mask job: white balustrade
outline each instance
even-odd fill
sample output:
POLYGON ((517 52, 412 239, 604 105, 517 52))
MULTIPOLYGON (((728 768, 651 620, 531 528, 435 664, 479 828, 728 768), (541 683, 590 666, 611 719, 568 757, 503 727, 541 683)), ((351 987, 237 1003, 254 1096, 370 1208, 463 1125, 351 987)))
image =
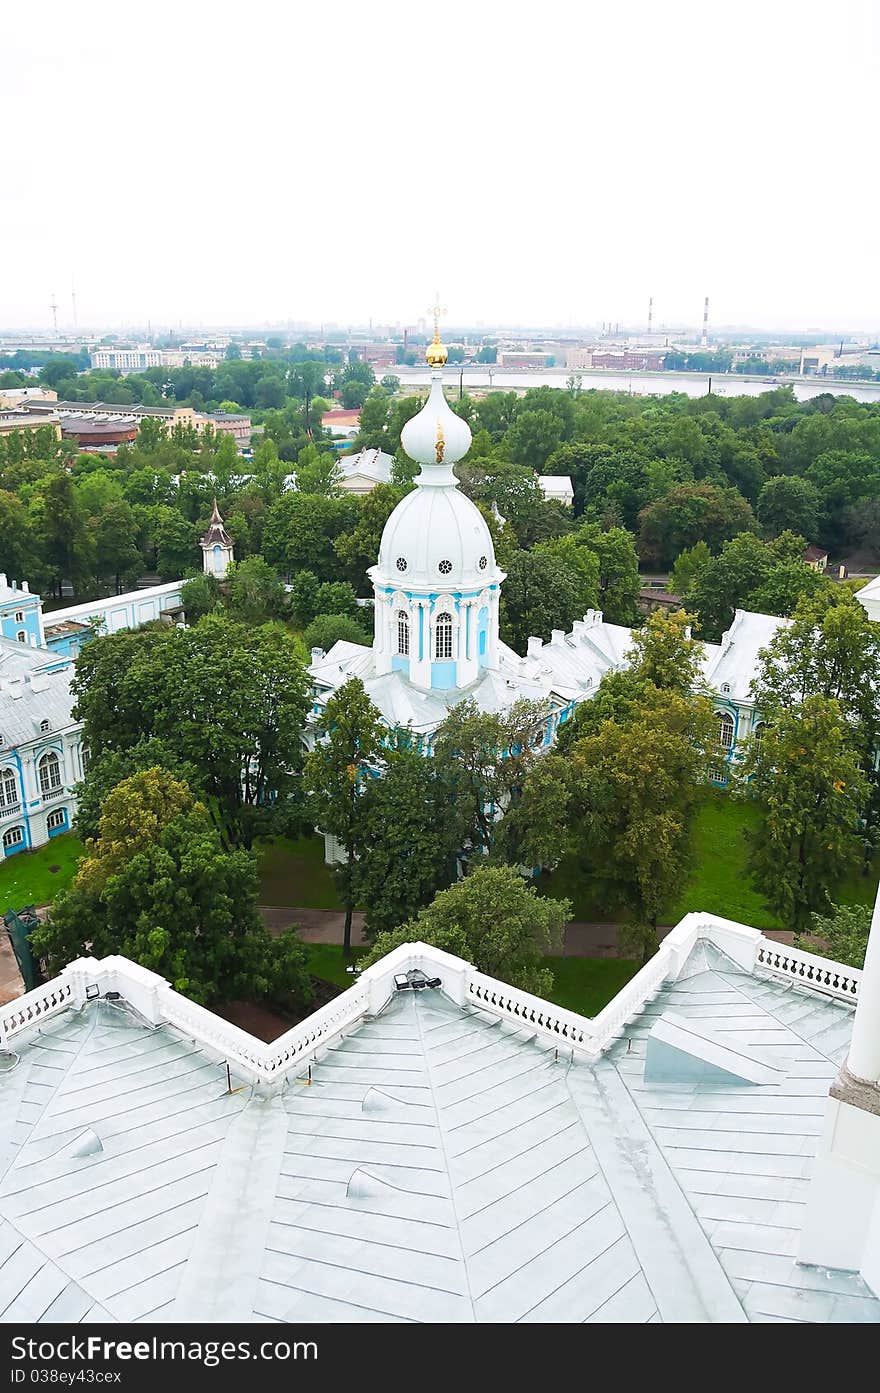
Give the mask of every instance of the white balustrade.
POLYGON ((20 997, 0 1008, 0 1048, 6 1048, 6 1043, 20 1033, 76 1003, 74 999, 73 987, 70 980, 61 977, 20 997))
POLYGON ((357 1022, 382 1010, 395 991, 395 978, 415 968, 441 981, 445 994, 458 1005, 467 1005, 534 1031, 543 1040, 593 1058, 602 1053, 667 982, 676 980, 698 938, 712 943, 745 971, 761 970, 849 1002, 858 1001, 860 971, 770 941, 748 927, 710 915, 690 914, 665 938, 658 952, 594 1019, 588 1019, 486 975, 459 958, 422 943, 405 944, 362 973, 350 988, 268 1045, 173 990, 161 976, 123 958, 80 959, 69 965, 57 979, 0 1008, 0 1050, 22 1033, 70 1007, 76 1007, 107 992, 116 992, 153 1027, 168 1024, 225 1060, 257 1084, 272 1085, 305 1064, 357 1022))
POLYGON ((859 988, 862 974, 860 970, 828 960, 800 949, 780 944, 762 937, 759 942, 755 962, 755 966, 773 974, 799 983, 826 994, 855 1004, 858 1000, 859 988))
POLYGON ((534 996, 471 968, 467 976, 467 998, 470 1004, 509 1021, 513 1024, 532 1027, 558 1045, 567 1045, 580 1050, 593 1051, 592 1024, 589 1019, 534 996))

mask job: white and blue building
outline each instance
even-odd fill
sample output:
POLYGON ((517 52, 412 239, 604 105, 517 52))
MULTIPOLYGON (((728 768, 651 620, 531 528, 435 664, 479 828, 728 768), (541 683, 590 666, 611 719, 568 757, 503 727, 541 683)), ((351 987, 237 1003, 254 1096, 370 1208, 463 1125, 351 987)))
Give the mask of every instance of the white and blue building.
POLYGON ((0 855, 4 858, 44 844, 71 827, 76 804, 75 788, 87 768, 88 752, 83 746, 81 725, 73 719, 70 688, 71 664, 42 649, 2 637, 0 641, 0 855))
POLYGON ((0 860, 43 845, 71 828, 76 808, 76 789, 88 766, 88 750, 83 746, 81 725, 72 716, 74 702, 70 687, 74 661, 83 641, 165 617, 174 622, 181 616, 181 582, 173 582, 44 614, 40 596, 30 591, 26 582, 16 584, 0 574, 0 860))
MULTIPOLYGON (((541 702, 545 713, 535 741, 550 747, 559 726, 596 691, 606 673, 628 667, 632 648, 632 630, 605 622, 601 611, 589 611, 567 631, 554 630, 549 641, 531 637, 522 657, 499 639, 500 592, 506 576, 497 565, 490 532, 479 509, 458 489, 452 466, 466 454, 472 438, 467 423, 452 412, 441 389, 444 348, 436 338, 427 355, 432 368, 430 393, 424 408, 405 425, 401 438, 404 451, 422 467, 414 488, 394 509, 383 531, 377 564, 369 570, 374 596, 374 639, 371 647, 340 640, 328 653, 312 650, 313 722, 334 692, 352 678, 359 678, 389 728, 409 728, 429 755, 434 734, 454 704, 469 697, 485 712, 502 712, 522 698, 541 702)), ((761 738, 762 722, 751 693, 761 651, 790 620, 739 610, 720 644, 705 644, 701 671, 715 707, 718 741, 711 777, 721 786, 727 783, 749 740, 761 738)), ((859 596, 871 617, 880 619, 880 577, 859 596)), ((328 859, 336 854, 328 841, 328 859)))

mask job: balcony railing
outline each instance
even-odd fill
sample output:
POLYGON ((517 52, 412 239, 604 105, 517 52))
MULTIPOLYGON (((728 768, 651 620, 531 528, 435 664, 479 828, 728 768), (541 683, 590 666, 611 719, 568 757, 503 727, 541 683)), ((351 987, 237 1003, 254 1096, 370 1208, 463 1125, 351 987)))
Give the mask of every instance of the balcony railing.
POLYGON ((62 784, 57 787, 49 790, 41 790, 41 800, 44 804, 55 800, 62 797, 66 796, 66 790, 62 784))
POLYGON ((762 938, 756 956, 756 966, 779 976, 851 1003, 857 1003, 862 974, 860 970, 833 962, 799 949, 779 944, 762 938))
POLYGON ((676 981, 692 949, 700 938, 714 944, 743 972, 771 973, 808 989, 855 1004, 861 975, 854 969, 766 940, 757 930, 714 916, 694 913, 685 917, 663 941, 658 952, 593 1020, 486 976, 464 960, 420 942, 401 946, 361 974, 350 988, 268 1045, 174 991, 162 977, 122 957, 82 958, 69 965, 59 978, 0 1009, 0 1051, 29 1028, 66 1007, 77 1007, 108 992, 116 992, 152 1026, 170 1025, 236 1068, 238 1075, 261 1087, 273 1086, 294 1072, 301 1074, 346 1032, 381 1011, 395 992, 400 977, 415 968, 440 981, 445 994, 460 1006, 493 1015, 538 1037, 539 1042, 591 1061, 603 1053, 668 981, 676 981))
POLYGON ((20 802, 10 803, 0 803, 0 820, 20 814, 22 806, 20 802))

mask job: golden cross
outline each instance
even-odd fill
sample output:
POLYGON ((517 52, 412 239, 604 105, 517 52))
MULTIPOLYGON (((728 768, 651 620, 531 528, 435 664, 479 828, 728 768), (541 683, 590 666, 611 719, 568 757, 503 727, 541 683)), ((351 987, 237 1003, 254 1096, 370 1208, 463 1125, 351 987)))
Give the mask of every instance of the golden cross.
POLYGON ((433 315, 434 325, 434 341, 440 343, 439 326, 440 316, 448 311, 440 307, 439 291, 435 291, 435 305, 427 311, 433 315))

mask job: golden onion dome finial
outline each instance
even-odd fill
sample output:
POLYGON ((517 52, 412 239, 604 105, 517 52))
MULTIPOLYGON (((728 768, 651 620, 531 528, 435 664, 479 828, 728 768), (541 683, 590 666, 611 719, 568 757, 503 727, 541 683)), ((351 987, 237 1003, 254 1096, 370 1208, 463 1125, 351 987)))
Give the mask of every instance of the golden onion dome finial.
POLYGON ((434 319, 434 332, 433 341, 427 348, 425 357, 428 364, 432 367, 442 367, 447 362, 448 354, 447 347, 441 342, 439 325, 440 317, 445 311, 441 309, 438 290, 435 294, 435 303, 431 311, 434 319))

